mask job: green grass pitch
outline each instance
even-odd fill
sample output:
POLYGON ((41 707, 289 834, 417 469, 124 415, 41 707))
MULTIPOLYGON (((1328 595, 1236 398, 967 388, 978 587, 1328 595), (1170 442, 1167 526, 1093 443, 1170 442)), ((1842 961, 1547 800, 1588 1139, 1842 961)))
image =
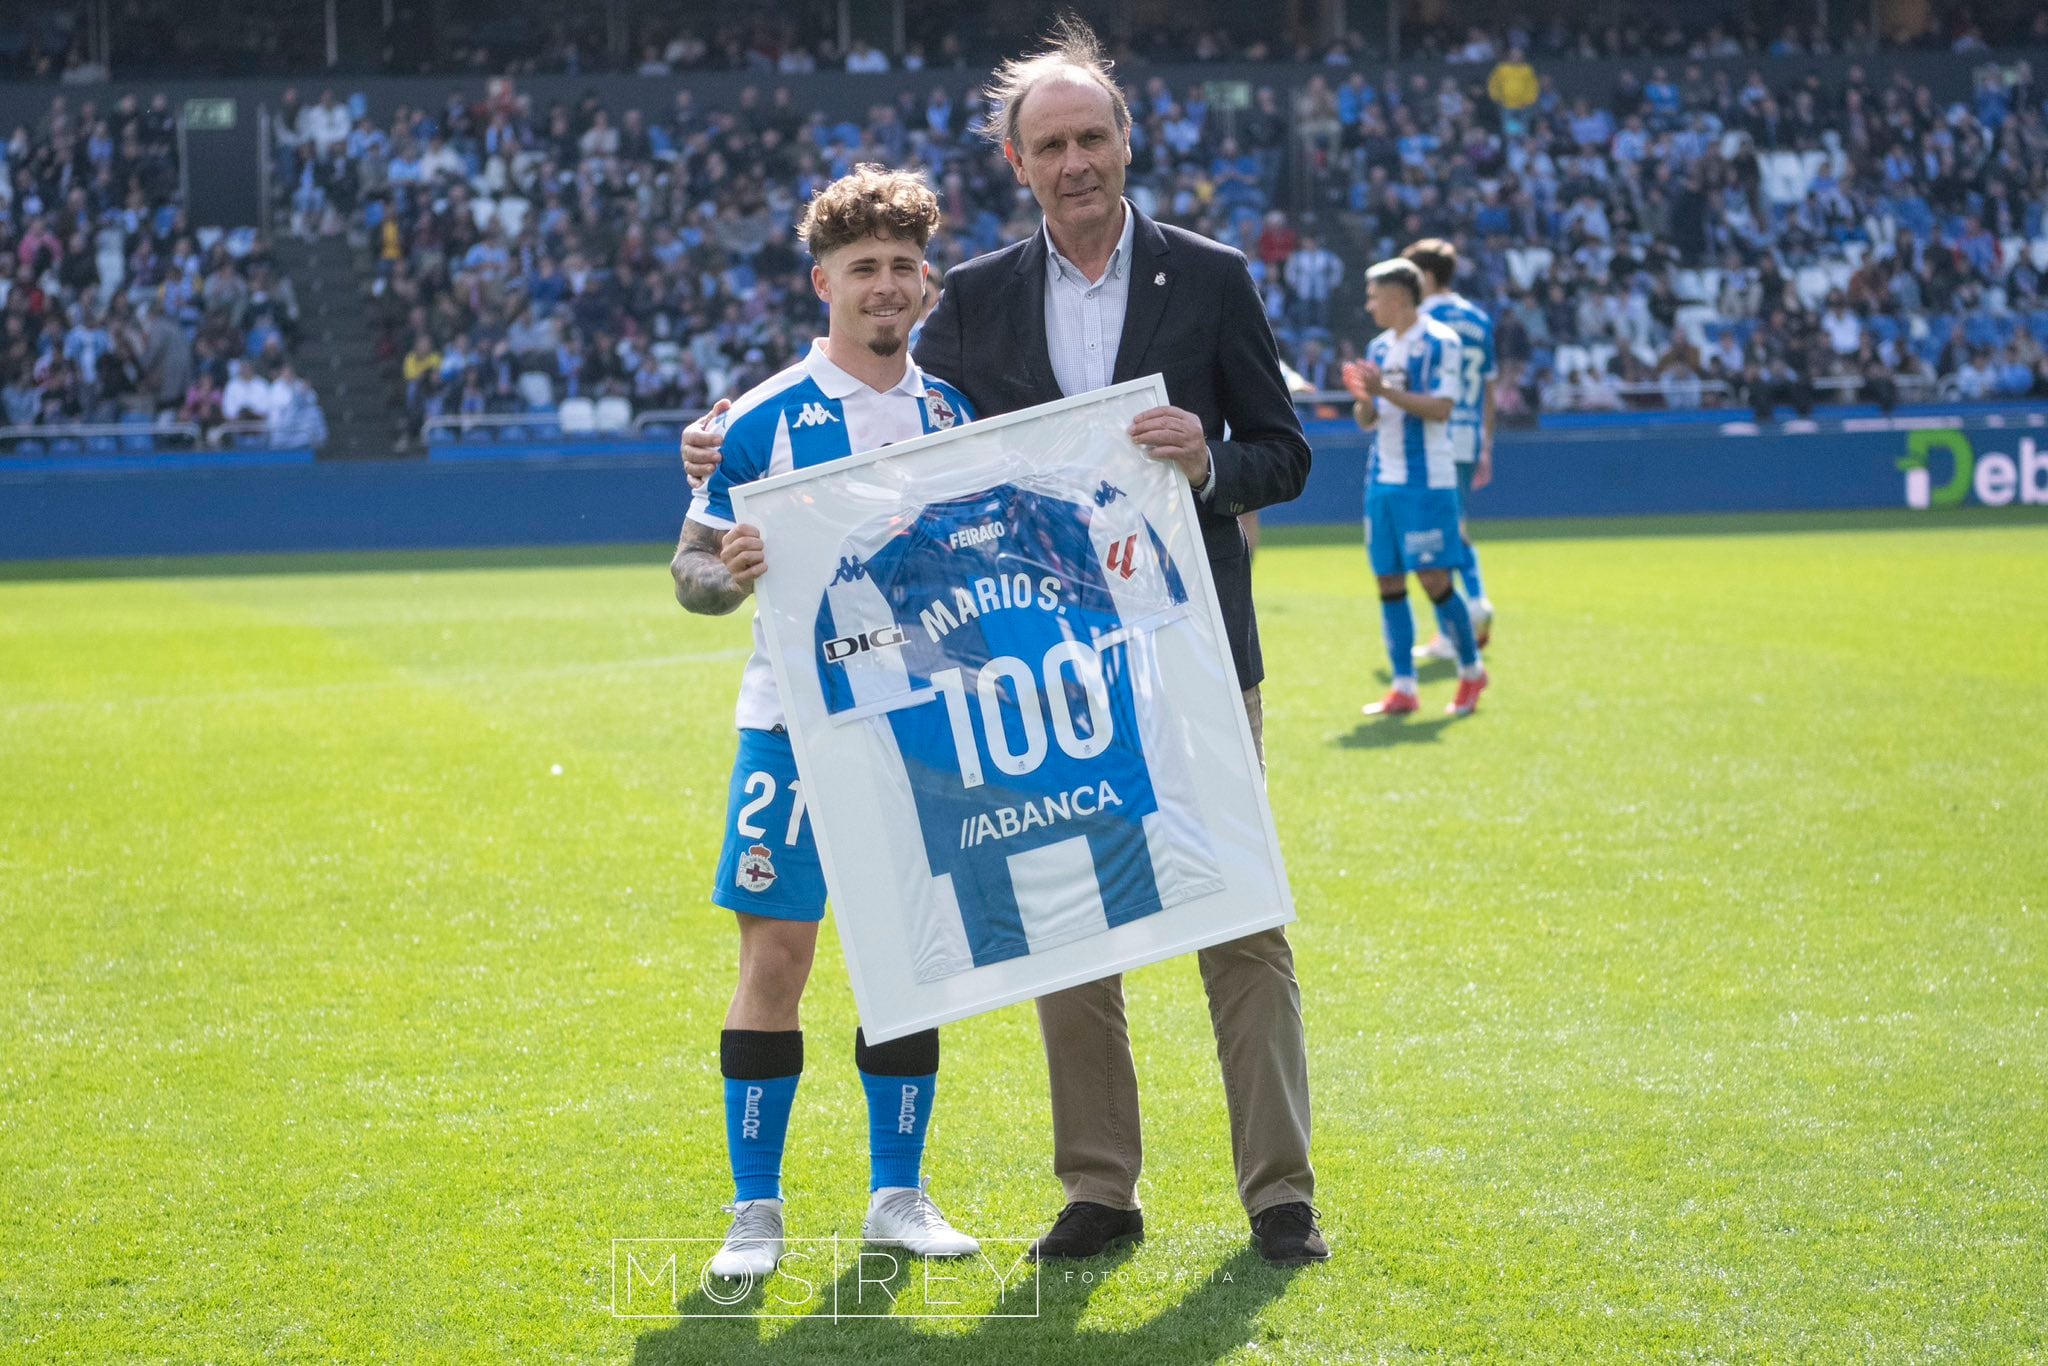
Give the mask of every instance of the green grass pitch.
MULTIPOLYGON (((727 1193, 714 1042, 731 987, 733 932, 706 903, 746 621, 690 618, 671 602, 663 549, 0 569, 0 1360, 731 1361, 2020 1360, 2048 1349, 2048 521, 1903 515, 1494 529, 1483 544, 1500 625, 1481 713, 1447 724, 1448 675, 1425 674, 1423 714, 1403 724, 1360 720, 1385 671, 1363 557, 1351 533, 1270 535, 1258 562, 1273 800, 1301 917, 1294 931, 1311 1046, 1320 1198, 1336 1259, 1283 1275, 1246 1251, 1207 1016, 1191 961, 1149 968, 1127 983, 1146 1104, 1148 1243, 1133 1255, 1042 1280, 1036 1319, 628 1319, 614 1316, 613 1239, 715 1236, 727 1193)), ((1042 1057, 1028 1006, 949 1027, 930 1168, 940 1203, 971 1232, 1028 1238, 1055 1214, 1042 1057)), ((857 1235, 865 1198, 865 1128, 851 1056, 852 1002, 829 930, 806 1010, 810 1060, 790 1140, 791 1233, 857 1235)))

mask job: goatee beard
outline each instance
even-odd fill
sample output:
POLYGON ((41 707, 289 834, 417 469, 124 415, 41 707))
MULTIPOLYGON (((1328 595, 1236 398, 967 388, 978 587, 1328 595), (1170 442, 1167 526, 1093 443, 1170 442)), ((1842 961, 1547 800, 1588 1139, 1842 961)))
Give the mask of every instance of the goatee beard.
POLYGON ((887 358, 896 354, 903 347, 903 339, 895 336, 879 336, 870 340, 867 344, 872 353, 881 358, 887 358))

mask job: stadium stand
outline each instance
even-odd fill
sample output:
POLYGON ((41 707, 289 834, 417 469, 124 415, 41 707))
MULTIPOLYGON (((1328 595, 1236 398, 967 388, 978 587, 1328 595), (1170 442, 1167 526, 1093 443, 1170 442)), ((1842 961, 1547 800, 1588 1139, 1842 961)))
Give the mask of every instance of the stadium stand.
POLYGON ((300 319, 296 291, 265 240, 251 227, 193 226, 182 207, 175 124, 165 95, 143 100, 129 93, 105 106, 56 96, 34 126, 18 125, 0 146, 0 436, 11 449, 114 451, 184 438, 239 445, 312 444, 325 437, 317 397, 289 365, 300 319))
MULTIPOLYGON (((1686 62, 1622 70, 1609 99, 1561 98, 1538 72, 1535 98, 1521 107, 1481 61, 1433 74, 1311 71, 1294 89, 1256 88, 1245 109, 1213 109, 1203 85, 1174 90, 1159 76, 1134 82, 1132 196, 1148 212, 1240 247, 1251 261, 1291 364, 1322 386, 1365 337, 1354 285, 1360 266, 1425 233, 1447 232, 1467 244, 1467 290, 1499 317, 1506 409, 1738 406, 1805 411, 1824 400, 2047 394, 2048 128, 2030 66, 1983 78, 1972 101, 1942 104, 1902 75, 1876 81, 1859 66, 1832 87, 1789 61, 1739 75, 1686 62)), ((940 269, 1030 229, 1031 216, 997 155, 978 136, 978 98, 907 89, 857 122, 808 114, 789 84, 750 89, 730 109, 700 110, 686 86, 659 120, 587 100, 539 107, 503 80, 483 102, 399 110, 383 125, 333 102, 326 147, 284 146, 294 165, 325 168, 285 182, 290 215, 303 231, 354 232, 374 259, 373 299, 384 360, 399 373, 412 422, 482 429, 548 419, 566 399, 619 399, 664 421, 765 378, 796 352, 820 317, 790 225, 812 188, 863 159, 921 166, 941 192, 949 224, 931 251, 940 269)))

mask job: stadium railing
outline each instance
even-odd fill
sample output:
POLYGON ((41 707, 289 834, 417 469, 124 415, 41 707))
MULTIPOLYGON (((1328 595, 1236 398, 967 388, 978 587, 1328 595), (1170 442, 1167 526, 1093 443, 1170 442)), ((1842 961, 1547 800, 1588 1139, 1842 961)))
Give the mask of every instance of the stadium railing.
POLYGON ((536 435, 569 435, 581 440, 604 439, 630 440, 643 439, 651 433, 677 431, 702 413, 683 409, 650 409, 634 414, 624 426, 586 426, 576 422, 565 424, 560 409, 550 412, 494 414, 448 414, 429 417, 422 422, 421 435, 424 442, 514 439, 529 439, 536 435))
POLYGON ((87 451, 95 453, 148 453, 169 447, 203 449, 206 443, 200 425, 188 422, 139 422, 135 423, 85 423, 16 425, 0 427, 0 448, 16 454, 37 454, 60 451, 87 451))

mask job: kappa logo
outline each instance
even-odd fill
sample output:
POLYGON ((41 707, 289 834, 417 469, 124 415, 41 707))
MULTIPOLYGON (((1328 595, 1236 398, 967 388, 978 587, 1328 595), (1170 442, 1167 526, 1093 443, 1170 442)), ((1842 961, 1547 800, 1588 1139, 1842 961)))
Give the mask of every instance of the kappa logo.
POLYGON ((739 860, 735 878, 737 886, 756 894, 763 892, 776 881, 777 875, 772 862, 772 850, 764 844, 757 843, 745 850, 739 860))
POLYGON ((932 426, 939 430, 946 430, 954 426, 957 420, 957 414, 937 388, 928 388, 926 392, 926 407, 932 426))
POLYGON ((1105 560, 1106 567, 1128 581, 1134 574, 1136 569, 1135 558, 1138 536, 1134 533, 1120 542, 1113 542, 1109 547, 1105 560))
POLYGON ((908 638, 902 627, 891 624, 850 636, 827 640, 822 647, 826 662, 841 663, 856 654, 903 645, 908 638))
POLYGON ((849 556, 841 558, 831 583, 833 585, 855 582, 865 577, 867 570, 858 558, 849 556))
POLYGON ((804 428, 839 421, 838 417, 828 410, 822 403, 812 402, 805 404, 793 425, 797 428, 804 428))
POLYGON ((1105 507, 1119 497, 1127 496, 1123 490, 1104 479, 1093 495, 1094 501, 1098 507, 1105 507))

